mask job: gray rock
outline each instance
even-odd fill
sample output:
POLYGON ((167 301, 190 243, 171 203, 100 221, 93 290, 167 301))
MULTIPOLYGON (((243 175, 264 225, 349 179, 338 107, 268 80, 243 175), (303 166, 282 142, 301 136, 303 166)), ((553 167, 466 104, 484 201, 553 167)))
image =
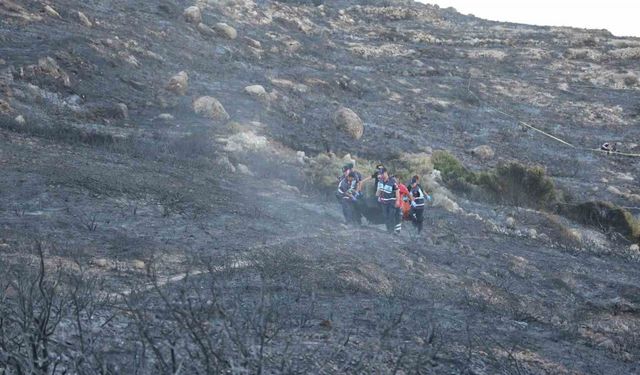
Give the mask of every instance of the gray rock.
POLYGON ((22 125, 26 124, 26 120, 25 119, 22 115, 19 115, 14 118, 16 119, 14 119, 17 124, 22 125))
POLYGON ((214 27, 214 28, 218 33, 220 35, 229 39, 233 40, 237 38, 237 33, 236 29, 232 27, 225 23, 217 23, 214 27))
POLYGON ((166 87, 170 91, 175 93, 179 95, 184 95, 188 88, 188 82, 189 78, 187 73, 185 71, 181 71, 170 79, 166 87))
POLYGON ((514 218, 512 217, 508 217, 505 223, 507 228, 514 230, 516 226, 516 222, 514 218))
POLYGON ((204 96, 195 100, 193 104, 193 108, 196 113, 214 120, 219 120, 221 121, 228 120, 230 117, 226 111, 223 106, 218 100, 213 97, 209 96, 204 96))
POLYGON ((94 25, 92 23, 87 16, 83 13, 79 11, 77 12, 77 16, 81 23, 85 26, 90 28, 94 25))
POLYGON ((61 18, 60 14, 53 8, 49 5, 45 5, 44 8, 45 12, 50 16, 54 17, 61 18))
POLYGON ((198 25, 198 24, 202 22, 202 16, 200 8, 196 6, 190 6, 184 10, 183 15, 186 21, 186 22, 198 25))
POLYGON ((199 23, 197 26, 197 30, 202 34, 206 36, 212 37, 217 35, 216 31, 214 29, 203 23, 199 23))
POLYGON ((266 99, 268 96, 266 91, 264 87, 260 85, 251 85, 246 87, 245 87, 244 91, 251 96, 257 98, 262 99, 266 99))

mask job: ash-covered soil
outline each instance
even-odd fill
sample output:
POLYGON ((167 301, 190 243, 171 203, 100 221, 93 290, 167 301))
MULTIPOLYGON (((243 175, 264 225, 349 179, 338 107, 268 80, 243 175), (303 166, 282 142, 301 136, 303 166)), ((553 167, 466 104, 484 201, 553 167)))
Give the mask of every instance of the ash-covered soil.
MULTIPOLYGON (((476 172, 510 161, 540 166, 571 202, 609 201, 637 215, 639 158, 596 151, 603 142, 616 142, 621 153, 640 154, 640 39, 615 37, 606 31, 527 26, 486 21, 433 6, 401 1, 141 1, 0 1, 0 319, 0 374, 404 373, 411 374, 640 374, 640 254, 636 243, 606 226, 586 226, 548 210, 506 205, 442 189, 446 203, 427 208, 425 233, 418 235, 406 224, 402 235, 391 237, 379 227, 345 228, 336 201, 309 175, 322 154, 385 162, 402 154, 431 155, 434 150, 447 150, 476 172), (362 128, 336 125, 335 113, 346 106, 362 120, 362 128), (572 147, 524 126, 521 121, 560 138, 572 147)), ((432 184, 444 185, 435 173, 432 184)))

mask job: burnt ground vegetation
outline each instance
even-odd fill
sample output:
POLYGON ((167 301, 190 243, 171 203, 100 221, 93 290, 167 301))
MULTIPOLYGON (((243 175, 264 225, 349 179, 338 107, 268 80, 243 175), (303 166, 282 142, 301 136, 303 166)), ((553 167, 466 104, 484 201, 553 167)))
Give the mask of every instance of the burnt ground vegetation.
POLYGON ((630 155, 638 153, 640 39, 616 37, 605 30, 540 27, 486 21, 448 9, 405 1, 278 1, 226 0, 154 1, 0 0, 0 374, 37 374, 390 373, 401 374, 631 374, 640 372, 640 293, 637 158, 591 151, 608 140, 630 155), (340 166, 353 160, 365 176, 376 163, 384 162, 404 181, 417 172, 434 197, 422 236, 405 227, 401 236, 390 238, 377 226, 346 230, 332 192, 340 166), (578 147, 569 147, 521 124, 521 120, 578 147))

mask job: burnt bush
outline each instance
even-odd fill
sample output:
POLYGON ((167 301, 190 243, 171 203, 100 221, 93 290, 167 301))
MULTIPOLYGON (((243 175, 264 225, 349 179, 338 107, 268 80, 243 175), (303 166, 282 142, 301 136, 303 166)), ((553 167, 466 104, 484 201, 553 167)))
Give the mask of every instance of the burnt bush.
POLYGON ((573 205, 562 206, 561 212, 565 215, 580 223, 594 227, 611 234, 615 232, 619 233, 628 239, 635 242, 640 242, 640 222, 628 211, 609 202, 599 201, 591 201, 573 205))

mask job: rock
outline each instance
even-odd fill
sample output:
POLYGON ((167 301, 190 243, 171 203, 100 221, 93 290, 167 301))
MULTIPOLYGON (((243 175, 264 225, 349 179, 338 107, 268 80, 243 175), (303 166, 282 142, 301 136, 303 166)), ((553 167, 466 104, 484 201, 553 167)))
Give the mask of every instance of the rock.
POLYGON ((62 70, 58 64, 53 58, 49 57, 39 58, 37 68, 31 68, 45 74, 49 75, 55 79, 61 80, 66 88, 71 86, 70 78, 67 73, 62 70))
POLYGON ((198 114, 205 116, 214 120, 222 120, 220 121, 228 120, 230 117, 220 102, 216 99, 212 97, 208 96, 204 96, 197 99, 193 104, 194 111, 198 114))
POLYGON ((532 228, 531 227, 528 231, 529 238, 530 237, 534 239, 537 238, 537 233, 536 229, 532 228))
POLYGON ((108 267, 110 262, 106 259, 102 258, 100 258, 92 261, 92 264, 96 266, 101 268, 105 268, 108 267))
POLYGON ((598 342, 598 346, 603 348, 607 350, 613 351, 616 349, 616 345, 614 341, 610 339, 605 339, 599 343, 598 342))
POLYGON ((216 162, 217 165, 221 167, 224 171, 234 173, 236 172, 236 168, 233 165, 229 160, 227 156, 221 156, 216 162))
POLYGON ((137 270, 144 270, 146 269, 146 265, 144 261, 140 260, 133 260, 131 264, 132 267, 137 270))
POLYGON ((630 251, 633 252, 640 252, 640 245, 636 244, 632 244, 629 248, 630 251))
POLYGON ((236 168, 238 172, 246 175, 253 176, 253 174, 247 166, 243 164, 237 164, 236 168))
POLYGON ((262 47, 260 42, 254 39, 247 37, 245 37, 245 39, 250 47, 257 49, 261 49, 262 47))
POLYGON ((174 116, 168 113, 163 113, 159 115, 158 114, 157 119, 167 122, 170 121, 174 119, 174 116))
POLYGON ((307 93, 309 89, 309 87, 303 84, 294 82, 290 80, 277 78, 271 78, 270 81, 273 85, 284 89, 287 89, 295 91, 299 93, 307 93))
POLYGON ((94 25, 92 23, 87 16, 83 13, 79 11, 77 12, 77 16, 81 23, 85 26, 90 28, 94 25))
POLYGON ((260 85, 251 85, 246 87, 245 87, 244 91, 251 96, 257 98, 262 99, 266 99, 268 96, 266 91, 264 87, 260 85))
POLYGON ((4 114, 8 113, 13 112, 13 109, 8 102, 1 99, 0 100, 0 114, 4 114))
POLYGON ((469 151, 473 156, 478 158, 482 160, 487 160, 491 159, 495 156, 495 152, 494 151, 490 146, 486 145, 482 145, 472 149, 469 151))
POLYGON ((333 119, 334 124, 338 129, 343 131, 355 139, 359 139, 362 137, 364 130, 364 126, 363 122, 360 118, 355 112, 348 108, 342 107, 335 112, 333 119))
POLYGON ((14 119, 16 123, 20 125, 24 125, 26 122, 25 118, 21 115, 19 115, 14 119))
POLYGON ((50 16, 54 17, 61 18, 60 14, 53 8, 51 6, 47 5, 45 5, 44 8, 45 12, 50 16))
POLYGON ((190 6, 184 10, 183 15, 185 18, 186 22, 194 24, 198 24, 202 22, 202 16, 200 8, 196 6, 190 6))
POLYGON ((296 154, 296 159, 297 163, 304 166, 308 158, 306 156, 304 151, 297 151, 296 154))
POLYGON ((214 28, 218 33, 218 34, 227 38, 233 40, 237 38, 237 33, 236 29, 232 27, 225 23, 219 23, 215 24, 214 28))
POLYGON ((129 118, 128 109, 127 105, 123 103, 118 103, 116 106, 117 110, 119 111, 118 118, 127 119, 129 118))
POLYGON ((199 23, 197 26, 197 30, 203 35, 212 37, 217 35, 216 31, 207 25, 203 23, 199 23))
POLYGON ((506 227, 513 230, 516 226, 516 222, 514 218, 512 217, 508 217, 506 220, 506 227))
POLYGON ((423 67, 425 64, 421 61, 417 59, 414 59, 412 62, 413 65, 417 67, 423 67))
POLYGON ((170 79, 166 87, 170 91, 175 93, 179 95, 184 95, 188 88, 188 82, 189 78, 187 73, 185 71, 181 71, 170 79))

